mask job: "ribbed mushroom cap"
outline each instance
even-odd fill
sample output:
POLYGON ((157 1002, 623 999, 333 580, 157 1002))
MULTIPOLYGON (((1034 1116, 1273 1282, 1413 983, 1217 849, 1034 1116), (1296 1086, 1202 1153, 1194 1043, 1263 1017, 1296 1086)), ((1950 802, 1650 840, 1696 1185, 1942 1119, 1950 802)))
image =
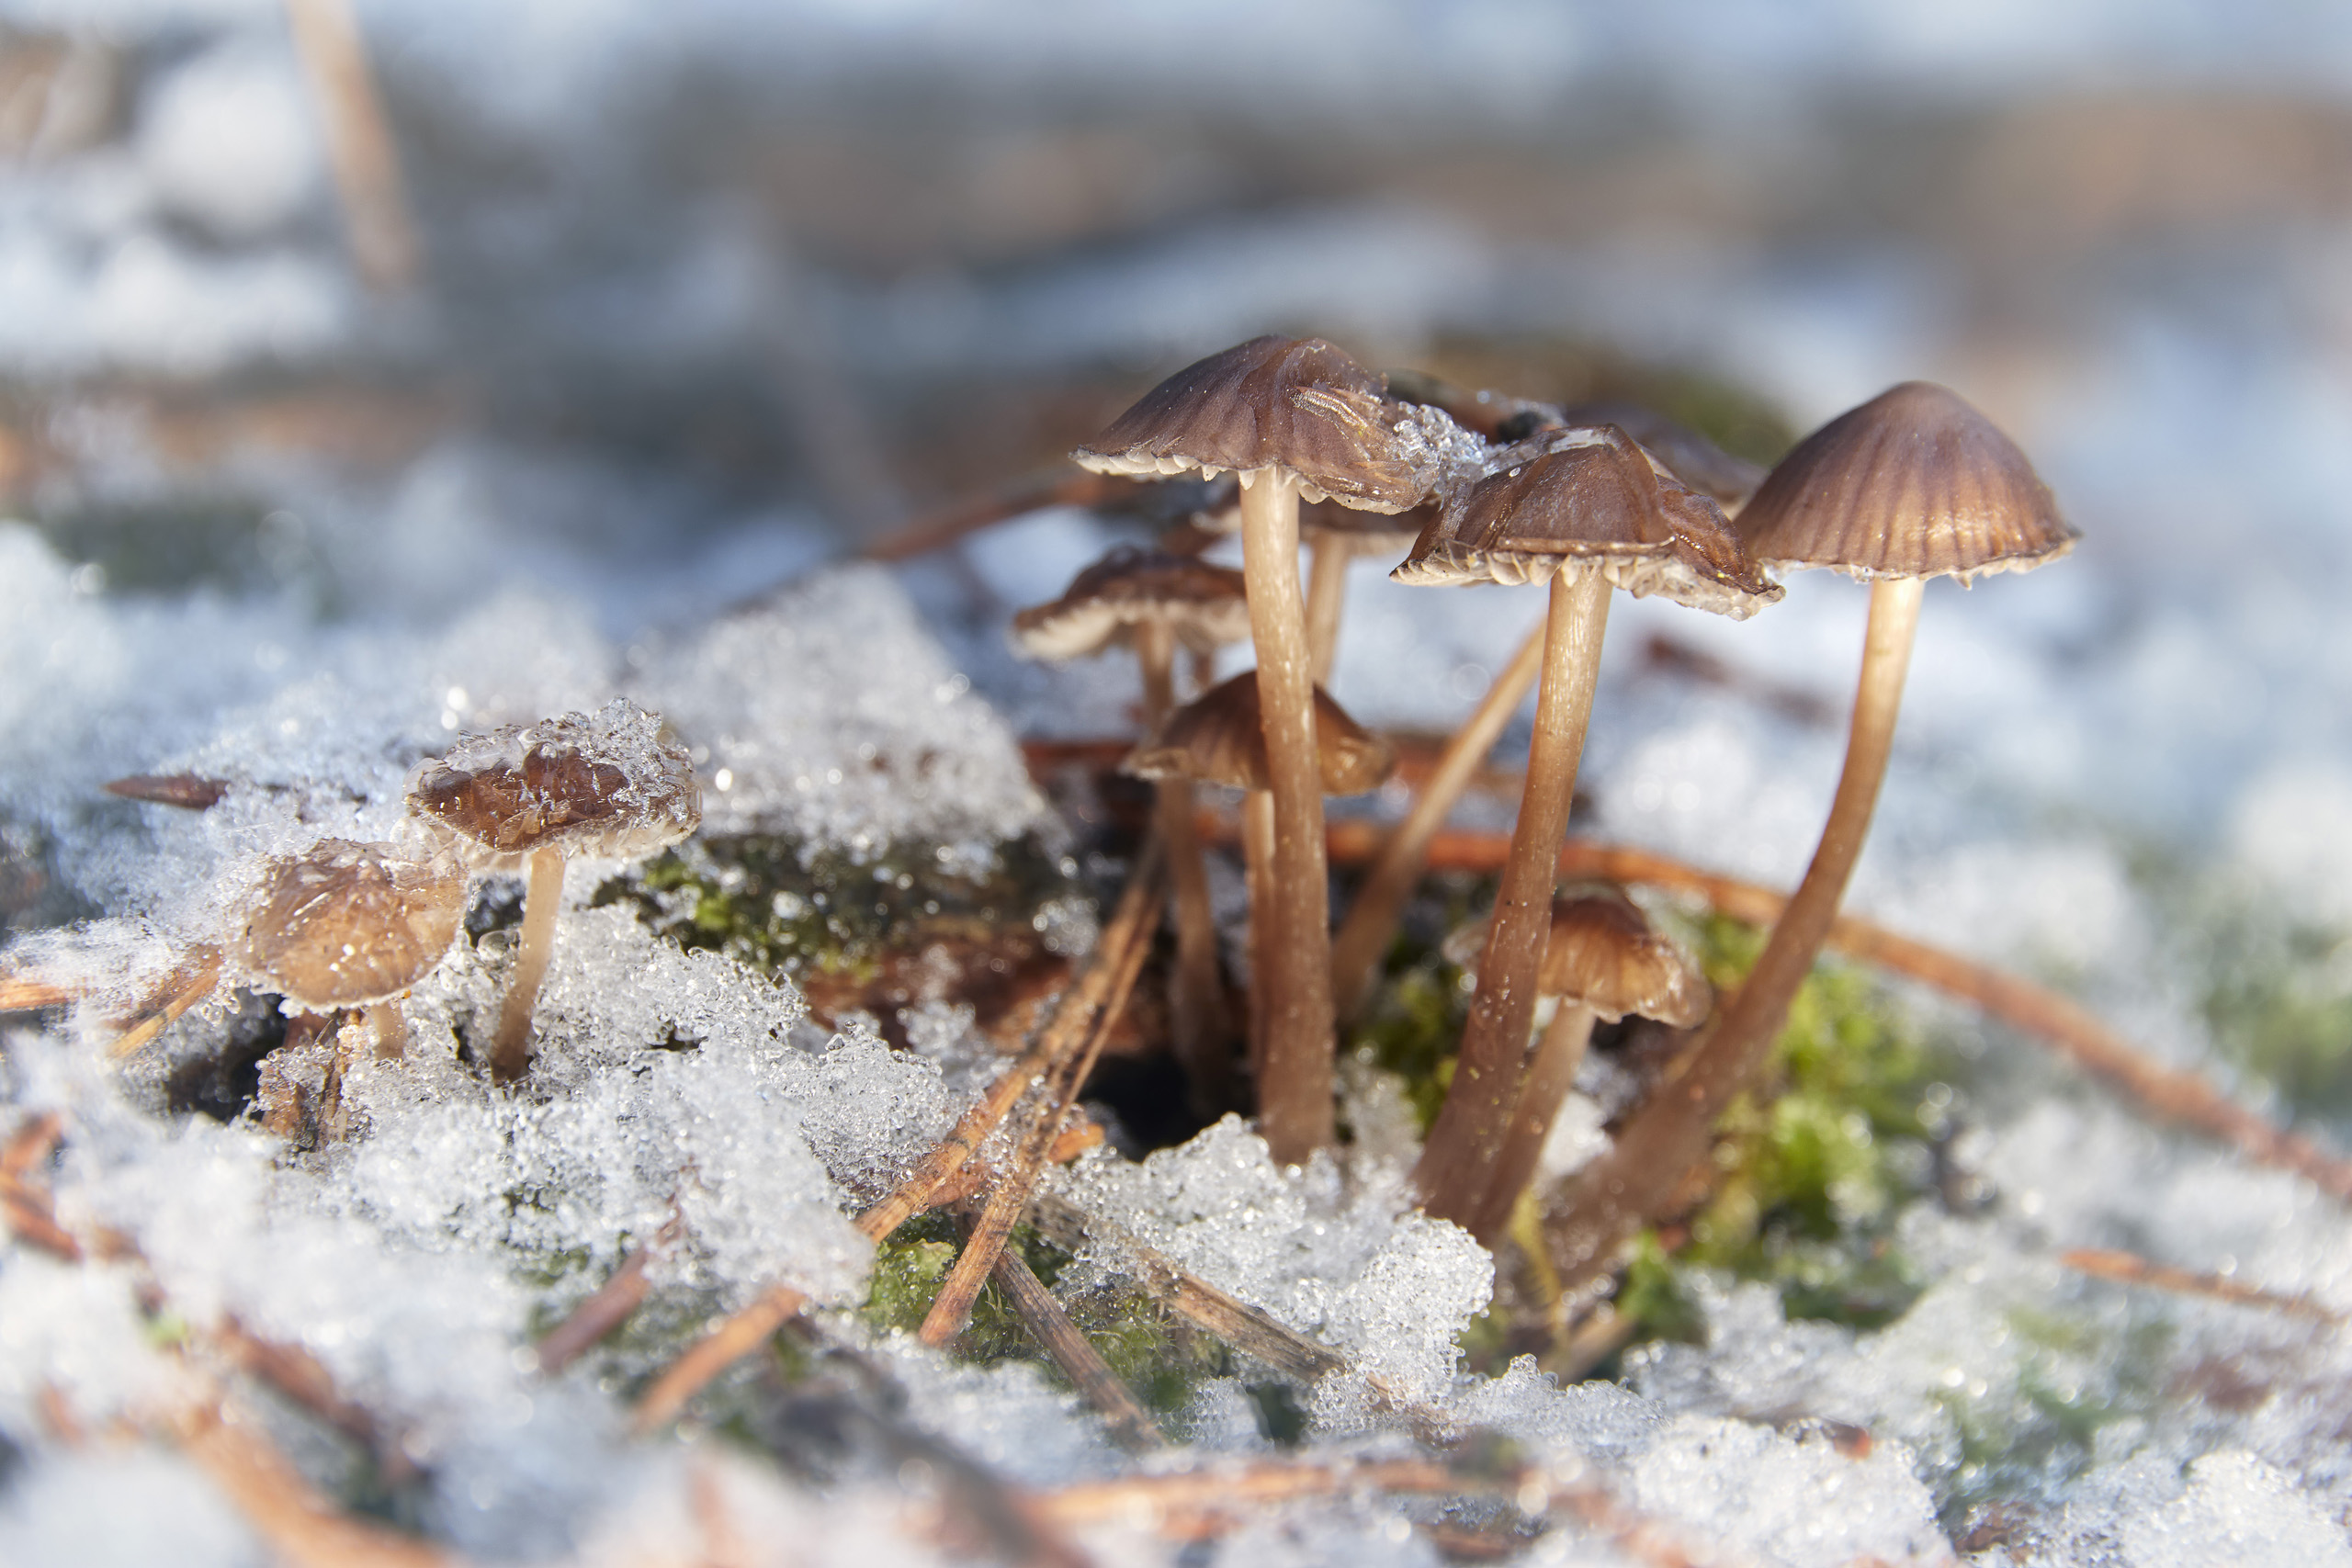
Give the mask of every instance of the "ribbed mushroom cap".
POLYGON ((1783 594, 1758 570, 1713 502, 1686 487, 1620 429, 1607 425, 1546 434, 1494 455, 1498 470, 1447 504, 1392 578, 1417 585, 1543 582, 1561 571, 1594 571, 1636 597, 1657 593, 1692 607, 1743 619, 1783 594))
POLYGON ((1754 558, 1771 565, 1828 567, 1860 578, 1956 575, 1965 581, 1979 574, 2030 570, 2070 552, 2079 535, 2060 517, 2051 492, 2013 442, 1957 394, 1929 382, 1902 384, 1815 430, 1776 467, 1741 513, 1737 530, 1754 558))
POLYGON ((1420 502, 1452 465, 1473 458, 1482 445, 1436 410, 1388 400, 1380 378, 1325 341, 1260 337, 1191 365, 1156 386, 1073 459, 1096 473, 1170 475, 1196 469, 1209 475, 1282 468, 1296 476, 1307 502, 1329 498, 1351 507, 1394 513, 1420 502))
POLYGON ((1631 1014, 1654 1019, 1678 1029, 1694 1028, 1706 1018, 1713 994, 1694 961, 1672 942, 1656 932, 1640 908, 1616 888, 1597 885, 1555 899, 1539 988, 1544 994, 1563 996, 1581 1003, 1605 1021, 1631 1014))
POLYGON ((565 853, 622 859, 649 854, 690 834, 701 820, 700 793, 687 750, 667 735, 660 717, 617 698, 593 716, 572 714, 523 727, 508 727, 461 739, 445 757, 424 763, 411 784, 408 799, 413 813, 460 834, 479 864, 509 868, 540 847, 560 846, 565 853))
POLYGON ((1188 557, 1122 546, 1080 573, 1058 600, 1020 611, 1012 624, 1016 649, 1034 659, 1064 660, 1099 653, 1115 642, 1128 641, 1135 626, 1154 620, 1169 625, 1183 646, 1203 653, 1250 637, 1244 574, 1188 557))
MULTIPOLYGON (((1124 761, 1121 771, 1146 779, 1186 779, 1260 791, 1270 788, 1256 671, 1250 671, 1226 681, 1169 716, 1158 730, 1124 761)), ((1373 790, 1386 779, 1396 761, 1392 746, 1356 723, 1319 685, 1313 689, 1320 777, 1326 795, 1347 795, 1373 790)))
POLYGON ((454 857, 443 855, 422 861, 404 859, 391 845, 328 839, 302 855, 274 860, 265 874, 261 904, 246 922, 240 956, 245 967, 299 1007, 314 1013, 369 1005, 399 995, 435 968, 452 944, 465 905, 466 872, 454 857))
MULTIPOLYGON (((1713 991, 1696 964, 1676 943, 1656 932, 1639 908, 1613 886, 1593 883, 1555 897, 1544 961, 1538 975, 1537 994, 1566 998, 1587 1007, 1610 1022, 1630 1014, 1655 1019, 1676 1028, 1691 1028, 1704 1021, 1713 1003, 1713 991)), ((1440 949, 1451 963, 1474 970, 1485 946, 1490 918, 1482 916, 1450 932, 1440 949)))
POLYGON ((1567 406, 1561 411, 1562 423, 1568 425, 1616 424, 1684 484, 1715 501, 1728 513, 1734 513, 1752 497, 1768 473, 1764 467, 1729 453, 1698 433, 1637 403, 1614 401, 1567 406))

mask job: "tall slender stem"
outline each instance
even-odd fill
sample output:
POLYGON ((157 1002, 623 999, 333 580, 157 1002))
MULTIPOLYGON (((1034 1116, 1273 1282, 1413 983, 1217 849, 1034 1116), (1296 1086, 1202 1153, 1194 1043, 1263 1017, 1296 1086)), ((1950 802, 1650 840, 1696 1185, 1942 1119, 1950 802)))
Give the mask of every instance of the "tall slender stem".
POLYGON ((1275 838, 1272 795, 1265 791, 1247 791, 1239 808, 1246 890, 1249 903, 1248 948, 1250 969, 1249 994, 1249 1063, 1253 1083, 1260 1086, 1262 1098, 1269 1012, 1267 974, 1272 962, 1268 953, 1273 941, 1272 845, 1275 838))
MULTIPOLYGON (((1193 789, 1187 780, 1163 778, 1156 786, 1156 822, 1169 856, 1171 911, 1176 928, 1177 953, 1170 998, 1176 1056, 1185 1070, 1197 1111, 1212 1115, 1223 1110, 1230 1078, 1229 1042, 1218 966, 1217 936, 1194 817, 1193 789)), ((1172 627, 1164 620, 1146 619, 1136 626, 1135 646, 1143 677, 1146 721, 1156 728, 1172 709, 1175 639, 1172 627)))
POLYGON ((493 1081, 502 1084, 515 1082, 525 1075, 531 1058, 530 1035, 536 1000, 551 954, 565 870, 560 850, 544 846, 532 853, 521 929, 508 989, 492 1046, 491 1062, 493 1081))
POLYGON ((1295 1164, 1334 1140, 1333 1095, 1334 1013, 1330 989, 1329 899, 1322 795, 1312 702, 1311 657, 1306 637, 1298 570, 1298 482, 1283 469, 1265 468, 1240 477, 1245 574, 1274 819, 1267 972, 1253 978, 1266 988, 1267 1027, 1264 1068, 1260 1088, 1261 1127, 1277 1161, 1295 1164))
POLYGON ((1355 552, 1344 537, 1329 530, 1315 535, 1310 548, 1310 567, 1304 615, 1315 683, 1329 685, 1344 603, 1349 569, 1355 552))
POLYGON ((1525 1068, 1510 1125, 1503 1140, 1489 1186, 1476 1211, 1471 1229, 1481 1243, 1492 1247, 1507 1228, 1519 1198, 1534 1173, 1554 1121, 1572 1088, 1588 1048, 1596 1018, 1591 1009, 1564 997, 1525 1068))
POLYGON ((1363 1006, 1382 957, 1394 935, 1399 915, 1422 874, 1429 845, 1537 678, 1542 666, 1546 630, 1541 623, 1532 630, 1503 671, 1495 678, 1476 711, 1450 740, 1407 817, 1392 830, 1358 890, 1333 942, 1333 991, 1340 1016, 1351 1016, 1363 1006))
POLYGON ((1832 924, 1868 830, 1889 756, 1924 585, 1918 579, 1879 579, 1872 583, 1870 615, 1847 756, 1824 833, 1804 878, 1781 915, 1758 962, 1694 1047, 1683 1070, 1634 1115, 1606 1155, 1576 1177, 1550 1230, 1555 1258, 1572 1284, 1609 1266, 1619 1242, 1651 1219, 1702 1153, 1713 1121, 1764 1061, 1832 924))
POLYGON ((1566 826, 1597 676, 1611 589, 1598 570, 1553 577, 1536 723, 1522 799, 1448 1095, 1415 1173, 1429 1213, 1467 1224, 1487 1188, 1515 1094, 1537 998, 1537 978, 1548 933, 1555 861, 1566 826))

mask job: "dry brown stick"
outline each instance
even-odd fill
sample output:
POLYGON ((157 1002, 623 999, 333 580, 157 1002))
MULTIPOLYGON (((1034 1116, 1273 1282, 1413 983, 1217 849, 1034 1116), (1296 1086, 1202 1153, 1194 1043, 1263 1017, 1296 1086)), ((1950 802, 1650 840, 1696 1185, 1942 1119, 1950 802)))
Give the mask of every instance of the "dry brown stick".
POLYGON ((724 1320, 669 1365, 641 1398, 632 1419, 632 1429, 642 1437, 673 1421, 691 1398, 730 1364, 763 1345, 776 1330, 804 1309, 808 1299, 797 1290, 779 1284, 767 1287, 750 1305, 724 1320))
MULTIPOLYGON (((1827 946, 1967 1001, 2033 1039, 2044 1041, 2081 1068, 2116 1087, 2158 1118, 2194 1129, 2233 1145, 2257 1163, 2300 1174, 2336 1199, 2352 1202, 2352 1163, 2238 1105, 2201 1075, 2154 1062, 2072 999, 2035 983, 1908 938, 1866 920, 1846 915, 1830 926, 1827 946)), ((1700 896, 1723 913, 1752 924, 1769 925, 1785 902, 1783 895, 1760 886, 1711 874, 1653 852, 1572 840, 1561 849, 1557 873, 1562 878, 1598 877, 1677 889, 1700 896)), ((1490 871, 1499 865, 1508 843, 1501 834, 1449 829, 1432 841, 1429 861, 1431 870, 1490 871)), ((1373 852, 1379 835, 1371 824, 1341 821, 1330 829, 1330 856, 1339 863, 1362 859, 1373 852)), ((1235 829, 1217 820, 1214 835, 1230 840, 1235 829)))
POLYGON ((1041 1077, 1043 1109, 1023 1136, 1016 1154, 994 1183, 972 1233, 919 1330, 920 1340, 937 1348, 962 1332, 983 1283, 1026 1206, 1046 1156, 1140 973, 1156 929, 1163 858, 1159 841, 1148 839, 1132 871, 1117 911, 1102 938, 1095 967, 1108 972, 1101 998, 1080 1048, 1049 1064, 1041 1077))
POLYGON ((255 1336, 231 1315, 203 1338, 238 1370, 269 1386, 373 1454, 388 1480, 398 1482, 414 1470, 401 1447, 369 1411, 343 1396, 328 1370, 306 1349, 255 1336))
POLYGON ((654 1258, 676 1240, 683 1229, 682 1220, 673 1214, 650 1242, 633 1250, 605 1282, 540 1340, 536 1351, 541 1375, 553 1376, 625 1323, 642 1303, 650 1287, 646 1273, 654 1258))
POLYGON ((2060 1253, 2058 1261, 2066 1268, 2099 1279, 2282 1312, 2334 1325, 2344 1324, 2345 1316, 2305 1294, 2283 1294, 2222 1276, 2158 1264, 2132 1253, 2108 1249, 2074 1249, 2060 1253))
POLYGON ((285 0, 296 46, 327 133, 329 161, 345 211, 355 264, 368 288, 382 294, 400 294, 414 287, 421 268, 420 248, 404 186, 397 148, 367 61, 365 46, 348 0, 285 0))
MULTIPOLYGON (((926 1206, 933 1210, 965 1202, 978 1196, 994 1178, 994 1172, 982 1162, 967 1163, 956 1176, 934 1190, 926 1206)), ((1046 1158, 1049 1164, 1064 1164, 1104 1142, 1102 1126, 1089 1120, 1061 1131, 1046 1158)))
POLYGON ((31 1172, 47 1159, 61 1139, 65 1117, 54 1111, 27 1120, 0 1149, 0 1223, 19 1240, 68 1262, 79 1262, 85 1254, 78 1240, 56 1223, 49 1192, 29 1179, 31 1172))
POLYGON ((0 976, 0 1012, 38 1010, 66 1005, 76 999, 78 993, 73 987, 30 976, 0 976))
POLYGON ((130 1055, 154 1039, 161 1032, 212 991, 220 975, 221 956, 218 949, 206 945, 193 949, 187 959, 142 1004, 123 1032, 108 1047, 109 1055, 118 1059, 130 1055))
POLYGON ((216 1402, 189 1409, 178 1421, 175 1434, 185 1451, 202 1469, 278 1557, 299 1568, 447 1568, 460 1561, 424 1543, 345 1515, 312 1488, 254 1421, 216 1402))
POLYGON ((1015 1250, 1008 1248, 998 1255, 990 1274, 1033 1336, 1086 1400, 1102 1416, 1114 1440, 1130 1451, 1146 1451, 1165 1446, 1151 1415, 1069 1316, 1058 1301, 1015 1250))

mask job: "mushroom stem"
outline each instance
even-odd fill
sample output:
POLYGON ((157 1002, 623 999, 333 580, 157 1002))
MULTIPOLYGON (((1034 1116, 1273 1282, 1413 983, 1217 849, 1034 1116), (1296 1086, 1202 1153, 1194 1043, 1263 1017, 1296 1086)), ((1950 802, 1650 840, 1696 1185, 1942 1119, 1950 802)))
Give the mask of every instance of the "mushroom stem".
POLYGON ((1541 624, 1532 629, 1504 671, 1496 677, 1477 708, 1450 740, 1407 817, 1390 832, 1350 907, 1333 942, 1333 991, 1340 1016, 1351 1016, 1364 1004, 1382 957, 1394 935, 1398 919, 1424 869, 1429 846, 1532 686, 1542 666, 1546 630, 1541 624))
POLYGON ((1277 1162, 1295 1164, 1333 1141, 1334 1013, 1330 988, 1329 900, 1321 779, 1312 702, 1311 657, 1306 641, 1298 570, 1298 481, 1284 469, 1264 468, 1240 476, 1245 571, 1274 823, 1266 928, 1272 939, 1261 944, 1268 970, 1252 978, 1266 990, 1265 1067, 1259 1085, 1261 1129, 1277 1162))
POLYGON ((536 999, 551 954, 564 872, 564 858, 560 849, 543 846, 532 853, 522 922, 508 990, 492 1046, 491 1062, 493 1083, 507 1084, 520 1080, 529 1066, 531 1026, 536 999))
POLYGON ((1246 889, 1250 912, 1248 928, 1250 982, 1249 992, 1249 1061, 1252 1077, 1262 1097, 1268 1016, 1266 977, 1271 961, 1267 950, 1272 944, 1273 895, 1272 874, 1274 818, 1271 794, 1261 791, 1246 792, 1239 810, 1246 889))
POLYGON ((405 1053, 406 1031, 404 1020, 397 1004, 390 999, 373 1004, 367 1011, 375 1037, 375 1054, 379 1059, 395 1060, 402 1058, 405 1053))
POLYGON ((1328 685, 1334 659, 1346 592, 1348 570, 1355 552, 1344 539, 1328 532, 1316 537, 1310 548, 1310 565, 1305 611, 1305 621, 1315 683, 1328 685))
MULTIPOLYGON (((1162 779, 1156 785, 1156 823, 1168 851, 1171 907, 1176 931, 1176 958, 1170 998, 1175 1053, 1191 1086, 1196 1109, 1212 1115, 1223 1109, 1229 1079, 1229 1055, 1218 962, 1217 937, 1195 820, 1193 787, 1187 780, 1162 779)), ((1142 671, 1146 721, 1156 728, 1174 707, 1173 679, 1175 639, 1172 628, 1163 620, 1146 620, 1136 626, 1135 646, 1142 671)))
POLYGON ((1847 756, 1826 825, 1805 876, 1781 913, 1756 964, 1694 1046, 1680 1075, 1636 1112, 1608 1153, 1576 1177, 1552 1232, 1555 1256, 1571 1286, 1609 1265, 1618 1242, 1652 1218, 1701 1154, 1713 1122, 1767 1055, 1832 924, 1868 830, 1889 755, 1922 594, 1923 579, 1880 578, 1872 582, 1870 615, 1847 756))
POLYGON ((1555 1119, 1572 1088, 1588 1048, 1596 1018, 1590 1007, 1564 997, 1526 1066, 1510 1125, 1502 1142, 1489 1186, 1470 1228, 1482 1244, 1492 1247, 1507 1229, 1519 1199, 1534 1172, 1555 1119))
POLYGON ((1508 1122, 1532 1021, 1538 976, 1548 935, 1555 859, 1565 835, 1598 671, 1611 586, 1600 571, 1562 570, 1553 576, 1536 720, 1522 799, 1447 1099, 1425 1145, 1415 1176, 1430 1214, 1466 1224, 1486 1190, 1508 1122))

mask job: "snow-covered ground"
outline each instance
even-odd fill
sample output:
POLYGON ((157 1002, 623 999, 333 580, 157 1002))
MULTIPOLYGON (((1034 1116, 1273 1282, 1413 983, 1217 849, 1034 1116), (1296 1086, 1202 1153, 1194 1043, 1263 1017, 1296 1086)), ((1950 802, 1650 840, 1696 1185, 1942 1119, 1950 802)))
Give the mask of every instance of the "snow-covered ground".
MULTIPOLYGON (((1020 263, 797 274, 720 201, 572 259, 598 190, 648 193, 631 148, 666 130, 694 71, 739 85, 763 73, 780 97, 844 95, 843 83, 950 83, 976 118, 1082 79, 1090 95, 1405 144, 1449 134, 1510 137, 1632 80, 1660 95, 1653 113, 1745 171, 1804 160, 1832 140, 1808 104, 1917 96, 1940 112, 2037 94, 2287 94, 2322 117, 2347 112, 2341 19, 2305 7, 473 6, 401 0, 358 9, 410 102, 462 105, 481 155, 555 167, 537 207, 463 214, 446 264, 513 305, 494 332, 458 303, 369 299, 343 258, 326 155, 275 6, 16 3, 25 25, 76 27, 112 73, 113 126, 25 160, 0 184, 0 368, 12 388, 85 409, 81 391, 207 378, 463 367, 480 329, 497 351, 665 376, 720 361, 787 308, 882 385, 1114 363, 1148 373, 1273 326, 1316 331, 1399 361, 1447 333, 1578 335, 1756 388, 1800 429, 1915 375, 1975 395, 2013 430, 2086 541, 2045 571, 1929 592, 1903 730, 1852 906, 1898 929, 2062 984, 2157 1055, 2195 1066, 2281 1117, 2297 1108, 2220 1050, 2205 1008, 2218 931, 2285 949, 2309 936, 2281 983, 2322 1009, 2352 988, 2351 226, 2324 195, 2285 216, 2082 264, 2052 299, 2006 314, 1985 280, 2014 278, 1951 238, 1658 225, 1503 231, 1443 199, 1374 192, 1303 208, 1238 206, 1020 263)), ((839 564, 842 529, 804 502, 716 492, 593 445, 514 439, 462 423, 363 480, 313 464, 251 458, 237 482, 267 494, 262 581, 126 592, 32 523, 0 523, 0 845, 53 880, 5 957, 82 982, 86 999, 62 1023, 17 1017, 0 1057, 0 1133, 50 1109, 67 1116, 63 1151, 45 1172, 68 1229, 110 1226, 142 1263, 0 1250, 0 1562, 257 1563, 269 1556, 226 1494, 159 1431, 212 1395, 202 1337, 232 1321, 301 1347, 431 1477, 401 1523, 476 1561, 673 1562, 716 1513, 750 1562, 954 1559, 906 1502, 905 1466, 833 1473, 820 1486, 715 1438, 631 1439, 613 1381, 650 1370, 641 1349, 545 1379, 528 1344, 550 1292, 582 1294, 675 1213, 691 1240, 659 1265, 664 1298, 718 1313, 778 1277, 831 1310, 862 1298, 871 1253, 843 1215, 951 1122, 983 1048, 967 1019, 926 1016, 909 1053, 822 1028, 790 987, 651 937, 576 874, 541 1007, 545 1056, 530 1094, 492 1092, 454 1061, 452 1027, 494 1003, 496 949, 461 944, 410 1003, 404 1062, 364 1062, 342 1086, 349 1142, 300 1159, 275 1134, 163 1109, 173 1070, 237 1026, 223 999, 203 1005, 127 1066, 104 1052, 112 1021, 195 943, 224 940, 267 857, 324 838, 391 836, 412 765, 461 731, 594 708, 617 694, 667 715, 696 750, 711 830, 786 832, 854 856, 935 847, 944 865, 1054 836, 1014 739, 1120 731, 1132 677, 1111 663, 1050 671, 1015 660, 1001 629, 1130 529, 1068 508, 1035 513, 892 569, 839 564), (183 772, 228 782, 201 814, 105 795, 112 778, 183 772)), ((2352 1563, 2352 1362, 2338 1330, 2300 1319, 2086 1281, 2057 1265, 2064 1247, 2125 1247, 2352 1313, 2352 1223, 2308 1185, 2163 1131, 2053 1073, 2030 1047, 1925 996, 1920 1026, 1976 1052, 1981 1085, 1957 1155, 1996 1195, 1961 1214, 1921 1202, 1893 1234, 1927 1292, 1884 1328, 1786 1321, 1774 1292, 1727 1279, 1701 1299, 1706 1343, 1641 1350, 1624 1384, 1456 1379, 1453 1346, 1488 1288, 1484 1256, 1457 1233, 1405 1213, 1409 1121, 1377 1075, 1351 1078, 1350 1162, 1282 1172, 1237 1124, 1134 1166, 1097 1154, 1069 1179, 1136 1235, 1411 1391, 1460 1429, 1494 1428, 1558 1475, 1597 1474, 1628 1506, 1747 1560, 2352 1563)), ((1774 885, 1792 881, 1817 831, 1841 738, 1736 693, 1659 674, 1639 656, 1660 633, 1837 706, 1849 687, 1865 596, 1844 580, 1800 578, 1771 611, 1738 626, 1652 603, 1620 602, 1584 778, 1599 832, 1774 885)), ((1402 589, 1358 568, 1334 693, 1361 718, 1438 728, 1464 713, 1541 609, 1541 595, 1402 589)), ((844 1314, 827 1331, 861 1347, 915 1427, 1037 1487, 1129 1472, 1097 1421, 1029 1365, 963 1366, 844 1314)), ((1104 1561, 1426 1562, 1426 1515, 1374 1495, 1290 1505, 1205 1550, 1121 1525, 1082 1538, 1104 1561)), ((179 471, 136 431, 51 423, 75 502, 170 495, 179 471)), ((1267 1451, 1249 1394, 1231 1380, 1205 1383, 1183 1415, 1184 1458, 1267 1451)), ((1308 1443, 1385 1454, 1409 1445, 1336 1382, 1311 1404, 1308 1443)), ((356 1496, 358 1461, 276 1407, 260 1418, 314 1483, 356 1496)), ((1530 1561, 1616 1562, 1624 1549, 1564 1526, 1529 1549, 1530 1561)))

